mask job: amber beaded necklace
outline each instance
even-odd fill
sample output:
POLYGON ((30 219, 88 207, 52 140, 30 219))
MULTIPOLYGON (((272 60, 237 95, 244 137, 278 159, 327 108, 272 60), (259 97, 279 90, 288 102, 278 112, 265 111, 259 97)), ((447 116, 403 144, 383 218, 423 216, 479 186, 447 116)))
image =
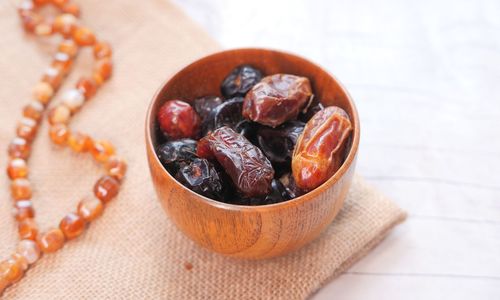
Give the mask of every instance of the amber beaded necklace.
POLYGON ((95 141, 88 135, 70 130, 68 126, 70 120, 95 93, 100 86, 111 76, 112 70, 111 56, 112 52, 109 44, 98 41, 92 31, 80 25, 78 18, 80 11, 79 7, 65 0, 29 0, 21 3, 18 11, 25 31, 40 36, 48 36, 56 33, 62 35, 63 39, 60 43, 52 63, 35 86, 33 92, 34 100, 24 107, 22 118, 17 126, 16 135, 8 147, 9 162, 7 168, 7 174, 11 181, 11 195, 14 202, 14 216, 17 222, 20 241, 14 254, 0 263, 0 295, 10 285, 20 280, 27 269, 39 260, 43 254, 53 253, 62 248, 66 242, 81 235, 89 222, 93 221, 102 214, 105 204, 117 195, 122 180, 126 171, 126 163, 115 155, 114 147, 108 141, 95 141), (96 61, 92 76, 82 78, 77 82, 76 87, 65 92, 62 97, 62 102, 48 111, 49 133, 50 139, 57 145, 70 147, 73 151, 90 153, 95 160, 104 166, 107 173, 96 182, 94 188, 94 197, 81 200, 75 211, 68 214, 60 221, 59 226, 43 232, 39 232, 31 199, 32 195, 31 183, 28 179, 29 171, 27 163, 31 150, 31 144, 37 134, 37 130, 48 105, 71 68, 80 47, 93 47, 93 53, 96 61), (37 13, 37 9, 50 3, 62 12, 51 21, 37 13))

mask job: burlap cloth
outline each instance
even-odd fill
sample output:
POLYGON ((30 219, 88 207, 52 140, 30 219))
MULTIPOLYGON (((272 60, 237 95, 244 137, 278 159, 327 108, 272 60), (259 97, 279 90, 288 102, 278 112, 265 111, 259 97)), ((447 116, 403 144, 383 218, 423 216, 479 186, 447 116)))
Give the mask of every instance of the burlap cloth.
MULTIPOLYGON (((362 257, 383 238, 392 227, 404 219, 405 214, 389 200, 357 178, 342 211, 325 233, 310 245, 288 256, 264 261, 240 261, 211 253, 198 247, 180 233, 166 217, 154 193, 147 166, 144 142, 144 120, 147 106, 154 92, 165 79, 187 63, 220 48, 208 35, 197 27, 177 8, 163 0, 139 1, 110 1, 90 0, 81 2, 84 22, 96 31, 99 37, 112 43, 115 53, 115 76, 74 119, 73 127, 100 138, 109 139, 129 162, 129 172, 119 197, 108 206, 103 217, 91 225, 83 236, 67 244, 61 252, 43 257, 20 283, 8 289, 4 295, 6 299, 246 299, 304 299, 362 257), (192 264, 193 268, 187 271, 186 263, 192 264)), ((13 137, 15 125, 20 116, 22 107, 30 98, 32 87, 50 61, 56 39, 38 39, 24 34, 18 22, 14 1, 0 1, 0 150, 5 151, 8 141, 13 137)), ((67 149, 60 149, 50 144, 47 137, 47 127, 44 121, 30 161, 37 217, 42 227, 54 226, 66 212, 72 211, 80 197, 91 193, 93 183, 103 171, 86 156, 73 154, 67 149)), ((12 218, 7 176, 1 175, 0 200, 0 257, 6 257, 16 246, 16 228, 12 218)), ((66 85, 73 85, 78 76, 89 70, 90 52, 84 51, 66 85)), ((6 154, 1 154, 0 165, 3 170, 7 162, 6 154)))

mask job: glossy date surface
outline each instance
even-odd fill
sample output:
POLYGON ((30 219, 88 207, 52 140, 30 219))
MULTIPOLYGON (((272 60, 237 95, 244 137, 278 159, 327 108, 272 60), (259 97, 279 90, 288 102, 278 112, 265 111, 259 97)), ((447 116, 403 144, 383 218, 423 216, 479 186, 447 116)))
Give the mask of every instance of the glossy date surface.
POLYGON ((227 126, 233 129, 243 120, 241 113, 243 102, 243 97, 236 97, 226 101, 221 104, 214 107, 208 115, 203 121, 202 126, 202 135, 204 136, 221 127, 227 126))
POLYGON ((156 152, 158 157, 160 161, 166 169, 175 174, 182 165, 189 164, 192 160, 196 158, 196 151, 197 141, 190 139, 182 139, 178 140, 170 141, 164 143, 157 147, 156 152))
POLYGON ((260 149, 229 127, 225 126, 215 130, 200 140, 197 146, 197 156, 208 159, 216 159, 230 178, 240 193, 245 197, 252 197, 263 196, 267 194, 271 191, 271 182, 274 176, 274 171, 270 162, 260 149))
POLYGON ((293 153, 292 162, 292 170, 296 185, 302 190, 309 191, 317 187, 329 179, 340 167, 343 161, 344 151, 344 146, 351 131, 352 127, 348 114, 341 108, 334 106, 330 106, 316 113, 307 123, 297 143, 293 153))
POLYGON ((220 200, 223 198, 224 186, 220 175, 214 165, 207 160, 197 158, 179 169, 175 176, 178 181, 188 188, 199 194, 213 199, 220 200))
POLYGON ((198 135, 201 123, 201 119, 193 108, 186 102, 179 100, 171 100, 164 103, 158 111, 157 118, 160 127, 163 132, 169 139, 194 138, 198 135))
POLYGON ((265 77, 248 92, 245 97, 242 114, 246 118, 258 123, 272 127, 276 127, 288 120, 296 119, 301 110, 306 107, 312 96, 312 91, 310 83, 307 78, 288 74, 277 74, 265 77))
POLYGON ((249 65, 241 65, 232 70, 230 74, 224 79, 221 85, 221 92, 225 98, 230 98, 234 97, 239 96, 243 97, 251 88, 261 80, 262 74, 260 70, 249 65))
POLYGON ((264 126, 262 126, 258 129, 257 134, 258 146, 270 160, 273 163, 283 163, 287 162, 290 163, 295 145, 306 124, 299 121, 290 121, 275 128, 264 126))

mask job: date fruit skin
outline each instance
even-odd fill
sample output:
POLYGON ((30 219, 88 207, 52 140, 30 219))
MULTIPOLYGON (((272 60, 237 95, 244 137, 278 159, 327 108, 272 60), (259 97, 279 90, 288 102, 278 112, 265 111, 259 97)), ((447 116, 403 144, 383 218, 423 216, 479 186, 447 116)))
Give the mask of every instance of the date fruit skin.
POLYGON ((178 171, 179 168, 186 164, 188 164, 197 157, 196 152, 197 141, 190 139, 179 139, 181 140, 169 141, 160 145, 156 150, 157 155, 160 161, 166 169, 170 172, 174 174, 178 171))
POLYGON ((186 102, 179 100, 169 100, 162 105, 157 115, 157 119, 160 127, 163 132, 169 139, 174 140, 184 138, 196 138, 199 133, 201 123, 201 119, 193 108, 186 102))
POLYGON ((295 147, 292 159, 292 172, 297 186, 305 191, 309 191, 317 187, 329 179, 340 167, 343 161, 343 147, 352 130, 352 126, 348 114, 341 108, 334 106, 330 106, 316 113, 307 123, 295 147))
POLYGON ((273 179, 271 183, 271 190, 270 194, 261 197, 253 198, 240 198, 236 200, 233 204, 244 205, 254 206, 259 205, 265 205, 279 203, 291 199, 282 183, 278 179, 273 179))
POLYGON ((238 133, 242 135, 246 138, 253 144, 257 144, 257 132, 261 125, 257 123, 244 119, 235 125, 234 130, 238 133))
POLYGON ((228 175, 240 194, 247 198, 262 196, 268 194, 271 190, 271 182, 274 176, 274 171, 270 162, 260 149, 251 143, 244 137, 229 127, 225 126, 217 129, 200 140, 197 146, 197 155, 202 158, 211 159, 216 159, 228 175))
POLYGON ((207 160, 196 158, 189 164, 185 165, 179 169, 175 177, 182 184, 193 191, 206 197, 216 200, 223 199, 224 187, 220 176, 214 165, 207 160))
POLYGON ((304 111, 300 113, 298 119, 303 122, 307 123, 316 113, 324 109, 324 106, 320 102, 316 100, 317 101, 313 101, 307 109, 306 108, 304 113, 304 111))
POLYGON ((297 186, 293 176, 292 173, 286 173, 279 178, 279 180, 284 187, 288 197, 288 199, 294 199, 306 193, 298 187, 297 186))
POLYGON ((240 65, 231 71, 223 81, 221 85, 221 92, 225 98, 230 98, 238 96, 243 96, 256 84, 261 80, 262 76, 262 72, 259 70, 249 65, 240 65))
POLYGON ((299 113, 308 103, 311 99, 312 95, 311 85, 308 78, 287 74, 277 74, 265 77, 249 91, 245 97, 242 113, 244 117, 258 123, 272 127, 276 127, 289 120, 296 119, 299 113))
POLYGON ((258 145, 260 148, 273 164, 280 163, 290 162, 292 157, 293 151, 296 143, 305 126, 305 123, 298 121, 289 121, 275 128, 265 126, 261 126, 258 130, 257 135, 258 145))
POLYGON ((213 109, 224 102, 225 101, 221 98, 217 96, 207 96, 199 98, 198 98, 194 100, 193 105, 194 108, 202 120, 202 122, 206 120, 209 116, 213 109))
POLYGON ((238 123, 240 123, 243 119, 241 112, 243 104, 243 97, 236 97, 228 100, 212 109, 211 113, 208 116, 203 122, 202 127, 202 136, 206 135, 218 128, 225 126, 235 129, 238 123))

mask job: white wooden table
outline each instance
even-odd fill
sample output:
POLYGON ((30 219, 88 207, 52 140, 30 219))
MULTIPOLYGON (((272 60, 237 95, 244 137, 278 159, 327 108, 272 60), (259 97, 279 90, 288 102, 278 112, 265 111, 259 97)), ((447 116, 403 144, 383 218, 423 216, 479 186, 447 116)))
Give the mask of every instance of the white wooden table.
POLYGON ((364 259, 312 298, 316 299, 500 299, 500 1, 431 0, 419 1, 364 0, 340 1, 201 0, 174 0, 226 48, 256 46, 284 49, 307 57, 326 67, 345 84, 356 101, 362 122, 362 137, 358 168, 359 172, 390 196, 409 212, 409 219, 392 233, 385 241, 364 259))

